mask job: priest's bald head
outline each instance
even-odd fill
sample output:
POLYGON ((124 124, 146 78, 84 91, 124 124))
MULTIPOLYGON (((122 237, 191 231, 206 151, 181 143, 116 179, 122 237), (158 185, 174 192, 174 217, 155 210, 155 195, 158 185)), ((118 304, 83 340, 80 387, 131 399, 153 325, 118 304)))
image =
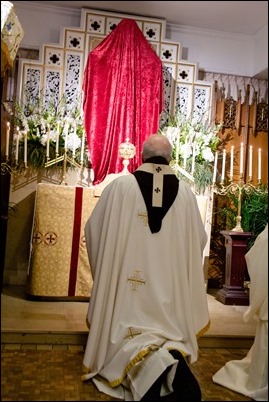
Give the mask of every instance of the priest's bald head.
POLYGON ((144 162, 148 159, 157 156, 161 156, 166 159, 169 164, 172 158, 172 152, 173 150, 168 138, 161 134, 153 134, 143 143, 142 150, 142 161, 144 162))

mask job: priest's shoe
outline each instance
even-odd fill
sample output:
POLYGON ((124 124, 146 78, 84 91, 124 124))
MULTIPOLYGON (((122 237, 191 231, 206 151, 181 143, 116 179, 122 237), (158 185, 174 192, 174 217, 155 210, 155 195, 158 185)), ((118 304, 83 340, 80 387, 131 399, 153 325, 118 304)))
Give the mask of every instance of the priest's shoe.
POLYGON ((187 402, 194 401, 201 401, 202 397, 201 390, 198 382, 193 374, 190 369, 184 357, 179 351, 175 350, 171 350, 169 351, 176 360, 178 360, 178 363, 174 379, 172 384, 174 392, 179 399, 187 402))

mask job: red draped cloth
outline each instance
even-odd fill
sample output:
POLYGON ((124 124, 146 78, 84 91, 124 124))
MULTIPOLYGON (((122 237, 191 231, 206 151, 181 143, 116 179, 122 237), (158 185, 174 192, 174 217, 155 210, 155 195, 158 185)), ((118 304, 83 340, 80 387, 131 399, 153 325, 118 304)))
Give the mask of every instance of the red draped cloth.
POLYGON ((92 166, 94 173, 94 184, 99 184, 109 173, 118 173, 123 170, 122 158, 118 156, 118 146, 127 139, 136 146, 136 156, 130 162, 128 168, 131 173, 141 164, 141 146, 145 139, 150 135, 158 131, 160 114, 163 108, 163 94, 162 63, 134 20, 130 19, 123 19, 113 31, 89 54, 84 74, 83 85, 84 99, 83 103, 84 115, 84 123, 92 166))

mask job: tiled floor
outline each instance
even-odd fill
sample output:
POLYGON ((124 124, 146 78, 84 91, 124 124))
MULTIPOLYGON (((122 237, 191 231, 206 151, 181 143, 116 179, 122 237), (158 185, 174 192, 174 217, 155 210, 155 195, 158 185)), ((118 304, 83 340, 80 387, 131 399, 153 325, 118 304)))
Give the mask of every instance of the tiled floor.
MULTIPOLYGON (((85 383, 81 381, 83 353, 88 330, 85 323, 88 302, 76 301, 37 301, 26 299, 23 288, 19 287, 5 287, 2 292, 1 299, 1 334, 2 338, 1 355, 1 401, 52 401, 115 400, 108 396, 98 392, 91 381, 85 383)), ((212 376, 226 361, 243 358, 252 343, 255 332, 255 321, 247 324, 242 319, 243 314, 247 307, 243 306, 226 306, 216 300, 212 291, 208 296, 208 301, 211 323, 209 331, 201 338, 199 359, 191 367, 200 384, 204 401, 250 401, 251 399, 215 384, 211 380, 212 376)))

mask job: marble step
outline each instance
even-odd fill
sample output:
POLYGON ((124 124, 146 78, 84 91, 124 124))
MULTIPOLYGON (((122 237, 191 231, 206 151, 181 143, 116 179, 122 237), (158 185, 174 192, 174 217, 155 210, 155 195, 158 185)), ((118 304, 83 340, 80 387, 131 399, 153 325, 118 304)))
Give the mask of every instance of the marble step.
MULTIPOLYGON (((1 331, 1 344, 37 344, 70 345, 85 345, 87 340, 87 332, 71 332, 31 331, 27 332, 13 331, 1 331)), ((223 335, 219 336, 213 335, 205 335, 198 339, 199 347, 206 348, 230 348, 249 349, 253 343, 255 337, 251 336, 229 336, 223 335)))

